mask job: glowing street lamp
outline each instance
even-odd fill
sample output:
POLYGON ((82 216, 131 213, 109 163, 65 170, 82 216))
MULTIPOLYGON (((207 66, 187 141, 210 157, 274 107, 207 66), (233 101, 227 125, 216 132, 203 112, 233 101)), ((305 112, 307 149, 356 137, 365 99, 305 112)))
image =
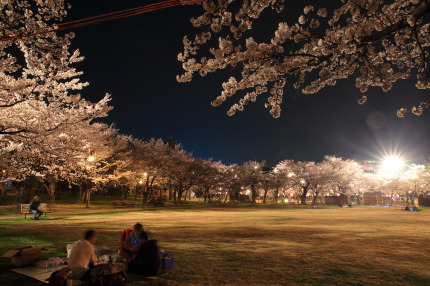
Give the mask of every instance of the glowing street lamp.
POLYGON ((403 160, 401 158, 397 157, 387 157, 382 163, 380 171, 380 175, 387 177, 392 177, 399 173, 401 171, 405 164, 403 160))
POLYGON ((91 162, 95 161, 95 157, 91 155, 87 158, 88 163, 89 162, 91 162))

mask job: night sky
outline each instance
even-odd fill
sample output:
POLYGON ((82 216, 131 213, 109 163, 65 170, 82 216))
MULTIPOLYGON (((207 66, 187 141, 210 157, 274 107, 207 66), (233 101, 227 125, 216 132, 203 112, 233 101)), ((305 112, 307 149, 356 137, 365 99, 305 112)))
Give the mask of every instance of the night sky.
MULTIPOLYGON (((182 51, 182 39, 185 34, 193 34, 195 31, 189 21, 191 17, 200 15, 202 8, 196 5, 176 7, 144 14, 129 18, 96 24, 73 30, 76 35, 72 47, 80 50, 86 61, 76 66, 84 72, 83 79, 91 84, 81 92, 84 97, 93 101, 101 99, 105 93, 112 93, 114 109, 105 122, 114 123, 121 132, 141 139, 160 138, 171 136, 197 157, 221 160, 225 163, 241 163, 248 160, 265 160, 271 165, 285 159, 320 161, 325 154, 357 159, 379 159, 384 153, 397 152, 410 161, 418 161, 421 156, 429 155, 430 139, 429 112, 419 117, 409 114, 403 119, 397 118, 396 110, 402 107, 408 108, 426 98, 427 91, 416 90, 413 82, 403 81, 387 94, 376 88, 366 93, 369 101, 363 106, 356 104, 361 95, 354 85, 354 80, 342 80, 337 86, 325 89, 317 95, 302 95, 291 89, 287 90, 280 118, 274 120, 263 106, 267 97, 261 96, 257 103, 248 105, 246 109, 232 117, 226 115, 229 106, 239 100, 234 97, 220 107, 214 108, 209 104, 221 92, 221 82, 232 75, 226 71, 221 71, 203 78, 196 78, 190 83, 178 83, 175 76, 182 72, 181 63, 177 61, 177 54, 182 51)), ((124 0, 120 1, 106 0, 76 1, 71 1, 72 7, 66 20, 73 20, 153 3, 157 1, 124 0)), ((268 15, 256 27, 256 37, 272 37, 276 22, 268 15)), ((279 15, 290 21, 297 18, 298 7, 290 7, 289 14, 279 15)))

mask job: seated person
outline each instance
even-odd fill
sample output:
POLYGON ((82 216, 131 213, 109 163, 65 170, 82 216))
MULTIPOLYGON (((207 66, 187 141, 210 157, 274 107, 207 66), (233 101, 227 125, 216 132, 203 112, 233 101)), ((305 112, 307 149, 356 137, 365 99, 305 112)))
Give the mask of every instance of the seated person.
POLYGON ((29 207, 29 211, 34 214, 34 218, 35 220, 39 220, 41 215, 44 213, 40 210, 39 211, 40 204, 41 202, 39 197, 37 196, 35 196, 33 200, 30 204, 29 207))
POLYGON ((406 211, 410 211, 410 207, 408 206, 406 206, 404 210, 406 211))
POLYGON ((138 250, 140 246, 140 245, 149 240, 149 236, 148 235, 144 230, 143 225, 139 223, 136 223, 133 228, 133 231, 129 233, 129 234, 126 240, 125 240, 123 248, 119 251, 119 254, 123 257, 127 259, 130 259, 138 250))
POLYGON ((73 280, 90 280, 90 269, 94 264, 96 260, 96 257, 93 245, 92 244, 96 241, 97 233, 93 230, 87 230, 84 235, 84 240, 80 241, 72 248, 68 261, 68 265, 71 269, 73 280))
POLYGON ((152 276, 156 275, 160 272, 161 268, 161 254, 157 244, 157 240, 149 240, 140 245, 138 250, 134 257, 128 262, 127 266, 129 273, 139 274, 145 276, 152 276))

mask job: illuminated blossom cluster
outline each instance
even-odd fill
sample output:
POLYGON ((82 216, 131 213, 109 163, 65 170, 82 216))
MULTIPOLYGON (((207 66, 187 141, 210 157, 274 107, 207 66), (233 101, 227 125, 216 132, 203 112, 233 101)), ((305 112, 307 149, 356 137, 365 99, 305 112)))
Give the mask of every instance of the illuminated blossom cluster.
MULTIPOLYGON (((93 103, 86 100, 74 92, 86 87, 87 83, 80 81, 79 76, 83 73, 76 70, 73 65, 83 60, 78 51, 69 52, 70 40, 75 36, 71 33, 61 37, 54 33, 48 33, 12 40, 0 41, 0 141, 1 147, 18 145, 21 140, 30 140, 48 135, 52 132, 65 133, 68 128, 83 121, 89 122, 95 118, 106 116, 111 108, 107 105, 110 99, 108 95, 99 102, 93 103)), ((5 0, 0 2, 0 40, 4 37, 12 37, 30 31, 42 31, 48 28, 53 21, 61 21, 66 14, 65 2, 61 0, 43 1, 19 1, 5 0)))
POLYGON ((73 65, 83 60, 78 51, 71 52, 69 48, 73 33, 60 36, 53 32, 37 34, 28 37, 9 39, 33 31, 45 31, 55 22, 60 22, 66 15, 66 6, 63 0, 22 0, 18 1, 4 0, 0 2, 0 150, 2 168, 7 171, 7 176, 2 176, 2 181, 9 179, 22 180, 29 177, 36 178, 46 184, 48 193, 52 195, 56 183, 60 178, 73 180, 78 174, 82 174, 79 165, 94 147, 91 142, 96 142, 98 136, 102 136, 107 128, 93 122, 97 118, 106 116, 111 108, 108 104, 111 96, 107 95, 101 100, 94 103, 82 98, 77 92, 88 84, 79 80, 82 72, 76 70, 73 65))
MULTIPOLYGON (((429 24, 424 16, 430 9, 430 3, 426 0, 401 0, 397 1, 379 0, 342 0, 336 9, 330 10, 324 7, 323 1, 304 7, 302 14, 298 15, 294 24, 280 22, 269 42, 257 42, 252 36, 252 29, 258 29, 256 21, 264 10, 272 10, 278 13, 288 13, 288 0, 250 0, 244 1, 222 0, 206 0, 202 2, 204 13, 191 21, 192 25, 202 31, 193 38, 184 36, 184 51, 177 56, 186 72, 176 77, 179 82, 191 81, 195 75, 205 76, 218 70, 229 70, 234 69, 239 71, 224 83, 222 92, 211 104, 218 107, 234 95, 240 98, 229 108, 228 115, 232 115, 241 110, 250 102, 254 102, 261 94, 269 94, 266 105, 273 117, 279 117, 285 88, 292 83, 293 87, 305 94, 316 94, 324 87, 336 85, 338 80, 354 77, 358 89, 364 94, 371 87, 379 87, 384 91, 389 91, 397 80, 402 79, 416 78, 416 87, 420 89, 428 89, 430 84, 427 66, 428 49, 430 44, 429 24)), ((424 100, 416 107, 412 108, 412 112, 418 116, 430 105, 424 100)), ((404 108, 398 111, 398 116, 403 116, 408 110, 404 108)), ((358 102, 363 105, 367 97, 363 96, 358 102)))

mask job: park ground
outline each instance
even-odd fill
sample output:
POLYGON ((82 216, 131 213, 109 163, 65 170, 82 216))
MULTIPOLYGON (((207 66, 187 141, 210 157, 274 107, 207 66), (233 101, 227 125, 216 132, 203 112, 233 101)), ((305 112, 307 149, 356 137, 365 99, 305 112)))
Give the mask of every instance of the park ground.
MULTIPOLYGON (((82 206, 58 205, 47 219, 38 221, 23 218, 13 214, 14 209, 5 207, 0 209, 0 254, 12 248, 30 245, 40 245, 46 247, 45 257, 66 257, 66 244, 79 240, 86 229, 93 228, 100 232, 96 245, 117 249, 122 229, 131 227, 135 222, 142 222, 153 239, 157 239, 162 249, 175 254, 175 268, 158 279, 151 281, 133 279, 128 285, 430 285, 430 272, 428 267, 430 260, 430 210, 413 213, 386 207, 325 208, 317 209, 280 206, 236 207, 210 207, 194 205, 184 207, 154 208, 112 209, 107 206, 95 205, 87 209, 82 206)), ((0 285, 25 285, 32 286, 45 285, 29 278, 9 272, 8 259, 0 258, 0 285)))

